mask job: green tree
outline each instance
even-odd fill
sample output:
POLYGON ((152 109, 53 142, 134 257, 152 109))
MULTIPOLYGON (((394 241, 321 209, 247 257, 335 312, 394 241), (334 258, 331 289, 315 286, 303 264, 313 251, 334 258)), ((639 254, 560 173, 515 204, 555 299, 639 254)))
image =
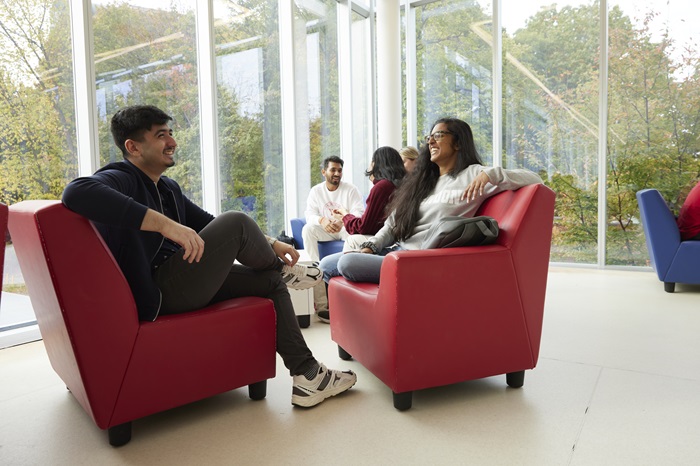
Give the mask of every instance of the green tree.
MULTIPOLYGON (((553 258, 595 261, 597 209, 598 60, 598 2, 578 7, 550 8, 533 15, 505 46, 516 59, 506 59, 507 90, 504 121, 514 123, 504 147, 515 153, 515 160, 539 159, 549 178, 548 183, 558 192, 555 225, 553 258)), ((645 265, 647 257, 635 194, 637 190, 649 187, 660 189, 673 204, 679 204, 682 189, 698 177, 697 145, 700 89, 693 73, 680 73, 679 64, 686 70, 697 68, 696 53, 691 50, 680 64, 673 59, 674 42, 667 32, 655 40, 650 25, 656 14, 650 11, 640 25, 636 25, 616 6, 609 11, 609 63, 607 165, 607 260, 609 264, 645 265)))
POLYGON ((424 134, 415 135, 420 138, 430 131, 430 126, 436 119, 446 116, 461 118, 472 126, 477 148, 486 162, 491 159, 492 145, 491 48, 488 42, 490 14, 484 12, 477 1, 466 0, 451 2, 437 2, 418 7, 416 15, 416 70, 417 82, 421 84, 417 97, 417 122, 419 130, 424 134))
POLYGON ((59 198, 66 182, 77 174, 76 142, 74 119, 69 17, 67 1, 22 0, 0 4, 0 42, 3 52, 0 56, 0 200, 6 203, 14 203, 25 199, 40 198, 59 198))

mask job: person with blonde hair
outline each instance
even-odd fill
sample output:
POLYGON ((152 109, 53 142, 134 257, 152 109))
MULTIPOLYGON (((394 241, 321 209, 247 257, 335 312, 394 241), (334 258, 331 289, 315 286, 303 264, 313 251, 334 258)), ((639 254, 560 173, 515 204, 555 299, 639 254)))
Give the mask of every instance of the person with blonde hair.
POLYGON ((415 166, 419 153, 415 147, 411 146, 406 146, 399 151, 399 153, 403 162, 406 172, 411 172, 415 166))

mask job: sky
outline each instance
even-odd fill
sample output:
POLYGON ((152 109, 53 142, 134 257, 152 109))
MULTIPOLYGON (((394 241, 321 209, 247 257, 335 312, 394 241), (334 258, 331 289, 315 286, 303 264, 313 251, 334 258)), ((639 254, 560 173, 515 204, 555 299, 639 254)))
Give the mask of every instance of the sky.
MULTIPOLYGON (((662 31, 665 23, 670 26, 671 36, 680 44, 686 45, 690 40, 697 44, 697 27, 694 20, 686 22, 685 18, 697 18, 700 11, 700 2, 696 0, 658 0, 654 1, 646 0, 609 0, 608 5, 609 9, 618 4, 624 13, 634 19, 641 19, 651 4, 660 14, 653 24, 651 31, 662 31)), ((502 6, 503 26, 510 35, 525 25, 525 20, 542 8, 556 3, 559 9, 568 5, 575 6, 592 3, 590 1, 564 0, 559 1, 545 0, 505 0, 502 6)))

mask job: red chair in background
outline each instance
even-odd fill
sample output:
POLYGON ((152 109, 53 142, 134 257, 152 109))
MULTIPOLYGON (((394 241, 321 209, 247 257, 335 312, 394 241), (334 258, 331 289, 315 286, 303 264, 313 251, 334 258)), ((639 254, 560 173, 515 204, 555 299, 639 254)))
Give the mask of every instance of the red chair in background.
POLYGON ((2 286, 4 270, 4 262, 6 242, 6 234, 8 222, 8 208, 6 204, 0 203, 0 229, 2 232, 3 239, 3 243, 0 249, 0 302, 2 295, 2 286))
POLYGON ((26 201, 10 206, 9 225, 18 259, 52 367, 99 428, 108 429, 110 444, 119 447, 131 439, 131 421, 145 416, 248 385, 250 399, 263 399, 266 395, 266 380, 275 376, 275 316, 272 301, 260 298, 241 298, 222 302, 194 312, 159 317, 155 322, 140 322, 131 291, 120 269, 98 232, 88 220, 68 210, 58 201, 26 201))
POLYGON ((394 407, 403 410, 411 408, 413 391, 506 373, 507 385, 520 388, 524 381, 524 371, 535 367, 538 360, 552 231, 555 194, 544 185, 531 185, 515 191, 502 192, 486 201, 477 214, 494 217, 499 222, 500 232, 497 243, 486 246, 395 252, 389 254, 381 266, 381 285, 351 282, 341 277, 332 278, 329 287, 329 301, 331 308, 331 337, 338 345, 340 357, 344 359, 354 358, 376 376, 394 392, 394 407))

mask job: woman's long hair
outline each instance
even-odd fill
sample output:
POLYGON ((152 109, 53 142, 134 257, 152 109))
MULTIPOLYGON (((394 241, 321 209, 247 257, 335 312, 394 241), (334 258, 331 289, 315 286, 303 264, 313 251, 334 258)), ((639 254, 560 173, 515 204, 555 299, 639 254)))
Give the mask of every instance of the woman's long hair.
MULTIPOLYGON (((395 192, 389 207, 388 212, 394 212, 394 221, 393 234, 398 241, 404 241, 412 235, 418 221, 418 213, 420 204, 434 189, 440 176, 438 165, 431 161, 429 144, 427 142, 421 149, 414 168, 406 177, 401 185, 395 192)), ((445 124, 453 139, 453 144, 457 149, 457 162, 448 175, 454 177, 469 166, 475 164, 483 165, 477 151, 470 126, 464 121, 453 118, 443 118, 438 120, 432 125, 431 130, 438 124, 445 124)))
POLYGON ((406 174, 405 168, 399 152, 393 148, 388 146, 384 146, 375 150, 372 157, 373 165, 371 169, 366 171, 364 175, 374 177, 375 182, 380 180, 385 179, 391 182, 397 187, 406 174))

